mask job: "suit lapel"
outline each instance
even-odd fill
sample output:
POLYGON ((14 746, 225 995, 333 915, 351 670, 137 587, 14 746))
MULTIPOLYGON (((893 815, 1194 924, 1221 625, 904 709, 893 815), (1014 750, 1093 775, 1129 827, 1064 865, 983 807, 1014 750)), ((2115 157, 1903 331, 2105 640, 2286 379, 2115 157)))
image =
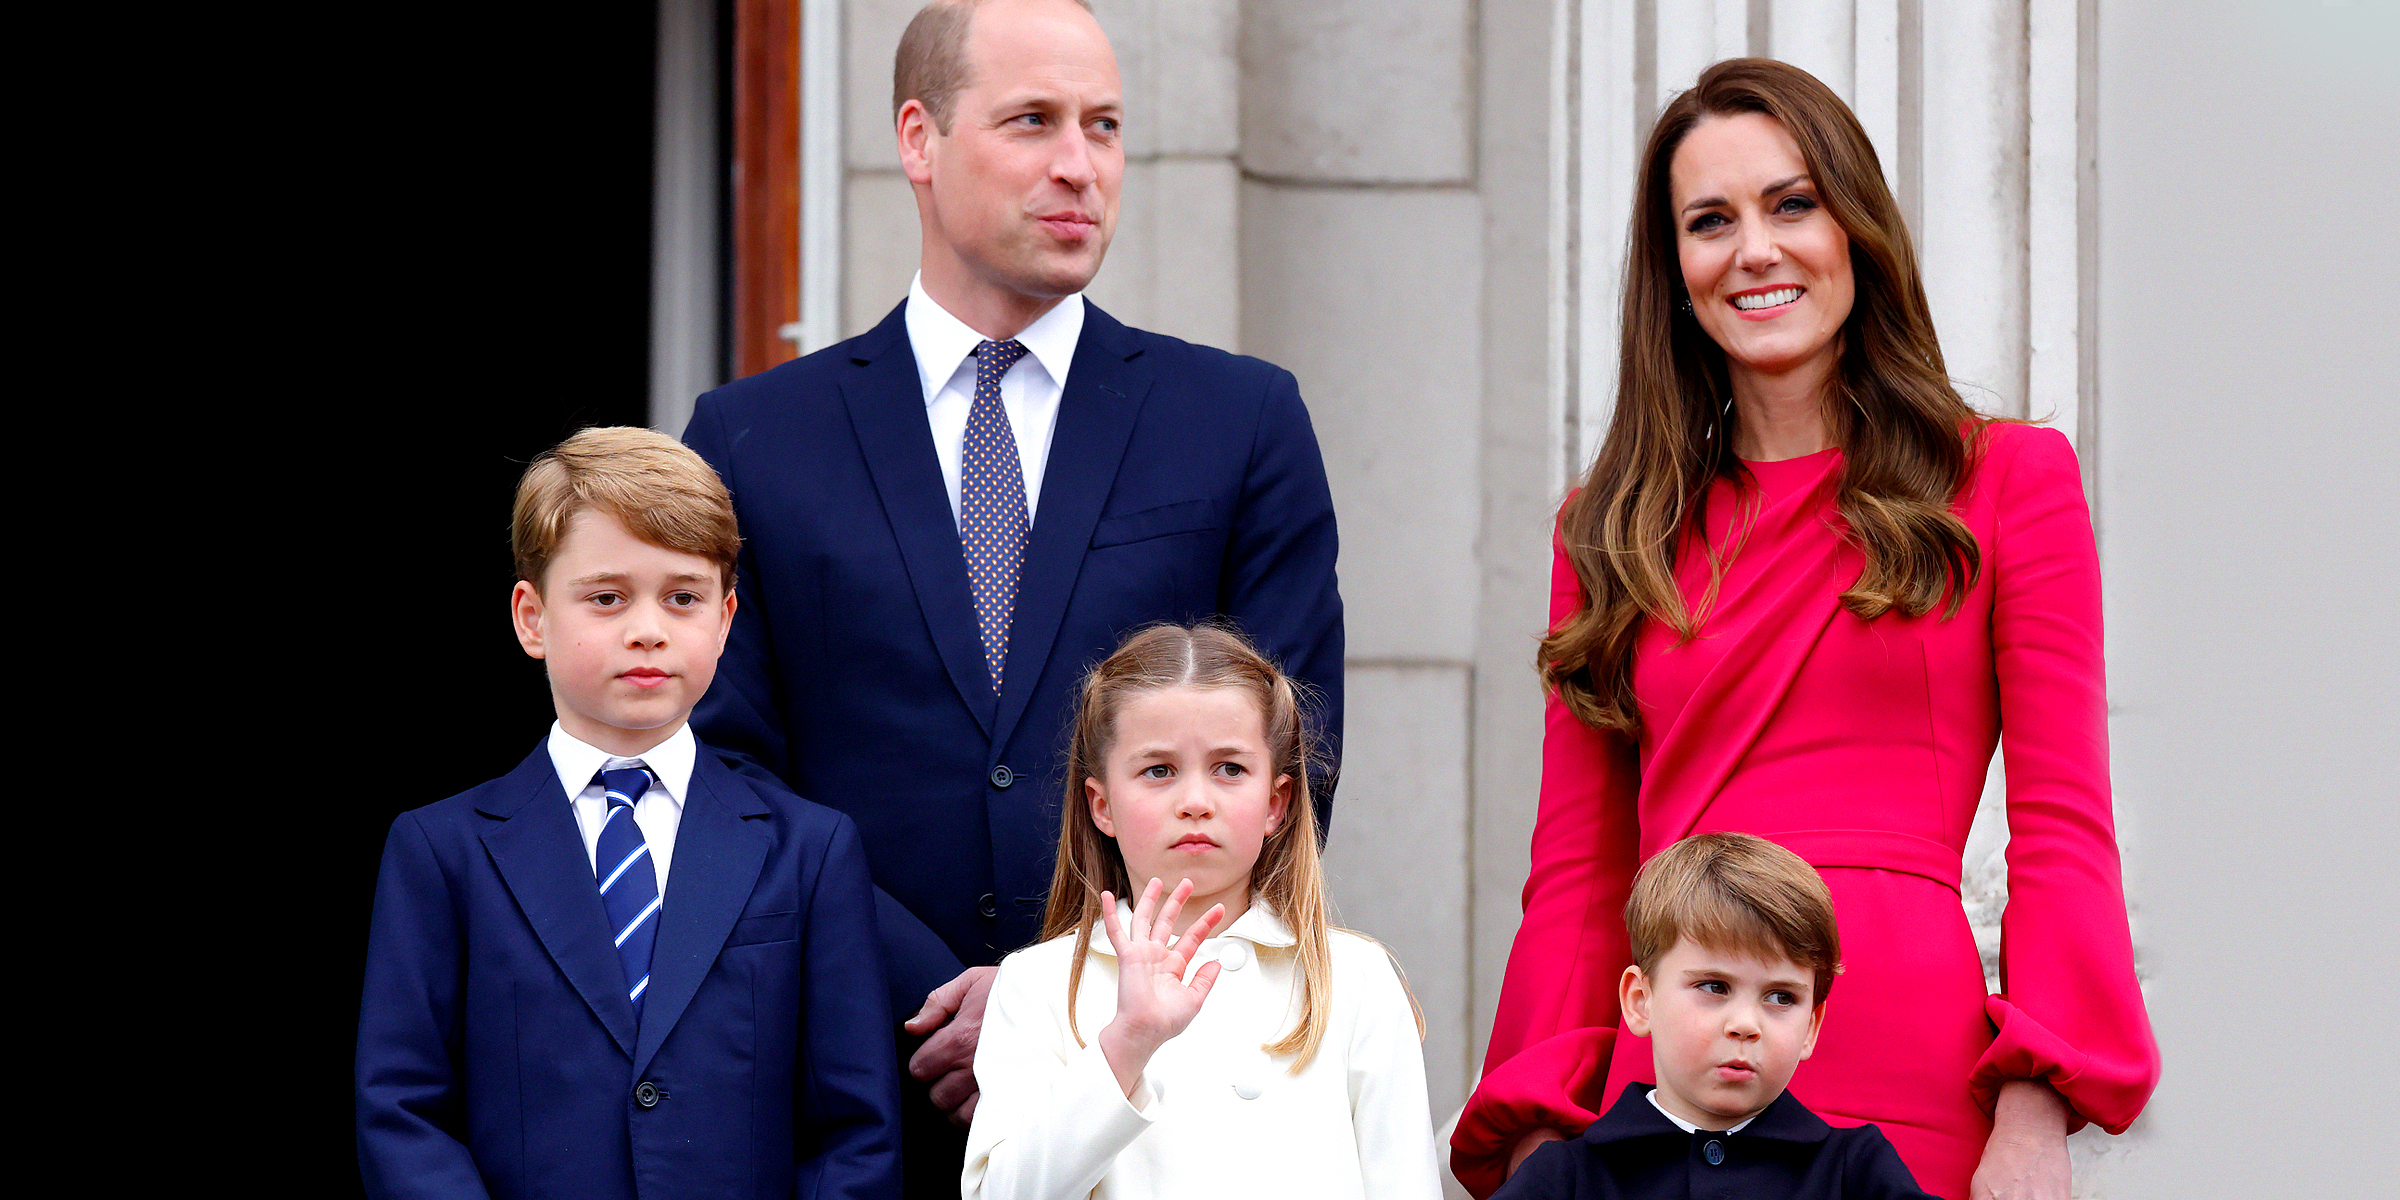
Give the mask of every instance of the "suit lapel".
POLYGON ((841 384, 847 409, 888 523, 896 539, 931 638, 960 695, 987 736, 993 732, 996 704, 982 648, 962 546, 935 454, 915 361, 906 334, 902 305, 852 349, 852 362, 858 369, 841 384))
POLYGON ((581 837, 545 745, 505 778, 478 810, 502 821, 482 837, 496 868, 546 951, 625 1053, 633 1054, 635 1021, 624 976, 581 837))
POLYGON ((769 816, 770 809, 747 787, 718 765, 704 747, 697 761, 675 839, 672 869, 663 899, 638 1044, 633 1053, 635 1075, 639 1077, 684 1012, 717 957, 753 891, 770 842, 765 826, 750 826, 745 818, 769 816))
POLYGON ((1142 349, 1128 329, 1087 302, 1084 323, 1059 407, 1038 508, 1019 576, 1019 590, 1012 616, 1005 687, 992 740, 994 747, 1005 746, 1048 662, 1104 503, 1113 487, 1132 429, 1153 380, 1137 363, 1142 349))

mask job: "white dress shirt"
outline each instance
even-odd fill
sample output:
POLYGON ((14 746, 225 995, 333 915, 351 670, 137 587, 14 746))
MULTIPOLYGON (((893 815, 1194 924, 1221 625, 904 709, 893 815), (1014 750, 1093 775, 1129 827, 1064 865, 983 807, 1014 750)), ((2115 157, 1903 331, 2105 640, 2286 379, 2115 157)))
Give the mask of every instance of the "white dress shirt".
POLYGON ((1153 1054, 1131 1101, 1121 1090, 1096 1040, 1115 1013, 1118 971, 1104 933, 1095 929, 1076 1007, 1082 1046, 1069 1031, 1066 1002, 1072 935, 1047 941, 1006 958, 991 988, 974 1069, 981 1092, 969 1136, 961 1189, 966 1200, 1306 1198, 1313 1200, 1436 1200, 1440 1193, 1419 1036, 1408 997, 1381 945, 1338 929, 1331 934, 1332 992, 1327 1033, 1313 1061, 1295 1076, 1289 1056, 1270 1056, 1262 1046, 1287 1034, 1298 1017, 1298 969, 1292 933, 1265 905, 1255 904, 1220 936, 1203 943, 1190 969, 1215 959, 1223 970, 1192 1025, 1153 1054))
MULTIPOLYGON (((687 723, 662 743, 635 757, 654 775, 654 782, 634 804, 634 818, 647 842, 660 895, 664 897, 678 828, 696 757, 696 740, 687 723)), ((596 863, 598 838, 607 816, 605 790, 595 777, 605 764, 619 758, 571 736, 555 720, 546 745, 564 792, 571 798, 572 808, 589 860, 596 863)))
MULTIPOLYGON (((955 521, 960 516, 963 441, 972 406, 976 376, 975 347, 986 339, 932 300, 922 288, 921 274, 912 283, 904 311, 904 321, 918 369, 937 456, 955 521)), ((1084 299, 1080 293, 1067 297, 1014 337, 1029 351, 1001 377, 1001 399, 1017 443, 1024 476, 1029 521, 1034 520, 1060 399, 1084 320, 1084 299)))

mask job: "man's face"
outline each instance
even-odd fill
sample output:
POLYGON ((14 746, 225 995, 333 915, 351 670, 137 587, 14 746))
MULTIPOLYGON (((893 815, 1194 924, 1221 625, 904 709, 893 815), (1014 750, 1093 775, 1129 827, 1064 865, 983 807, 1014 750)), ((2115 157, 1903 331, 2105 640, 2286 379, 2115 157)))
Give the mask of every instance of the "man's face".
POLYGON ((975 9, 967 42, 968 83, 954 98, 951 129, 945 136, 912 100, 901 111, 899 129, 904 169, 918 186, 924 225, 923 266, 928 290, 947 305, 985 312, 991 303, 1017 310, 1082 291, 1098 270, 1114 229, 1123 168, 1119 75, 1108 41, 1088 13, 1065 0, 991 0, 975 9))

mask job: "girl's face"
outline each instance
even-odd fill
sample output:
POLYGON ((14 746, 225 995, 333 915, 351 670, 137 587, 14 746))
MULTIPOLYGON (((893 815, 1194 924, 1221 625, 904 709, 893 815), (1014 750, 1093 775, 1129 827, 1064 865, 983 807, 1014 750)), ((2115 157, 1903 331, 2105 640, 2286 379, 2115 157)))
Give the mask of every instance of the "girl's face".
POLYGON ((1838 353, 1837 337, 1853 306, 1854 288, 1847 235, 1824 208, 1795 140, 1779 122, 1760 113, 1703 118, 1685 137, 1670 162, 1672 213, 1682 274, 1696 320, 1724 352, 1738 389, 1746 377, 1784 377, 1802 371, 1813 381, 1831 377, 1838 353))
POLYGON ((1188 877, 1195 887, 1176 925, 1184 927, 1217 903, 1225 905, 1228 924, 1247 910, 1251 872, 1266 838, 1282 824, 1291 794, 1291 777, 1276 774, 1265 742, 1262 715, 1253 700, 1240 690, 1176 688, 1136 695, 1120 708, 1104 763, 1105 778, 1086 779, 1091 816, 1100 830, 1116 840, 1137 896, 1151 878, 1169 889, 1188 877))

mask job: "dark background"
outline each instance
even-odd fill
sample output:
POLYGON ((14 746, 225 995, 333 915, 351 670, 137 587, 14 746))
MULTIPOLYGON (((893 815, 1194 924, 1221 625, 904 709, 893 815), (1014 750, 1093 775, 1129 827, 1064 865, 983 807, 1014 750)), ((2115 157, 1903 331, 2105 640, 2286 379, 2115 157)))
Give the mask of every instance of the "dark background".
POLYGON ((570 432, 588 424, 646 424, 655 9, 647 4, 572 9, 380 10, 309 31, 306 54, 256 53, 224 77, 226 154, 202 165, 249 195, 247 245, 200 272, 219 279, 251 263, 255 319, 223 320, 208 338, 255 381, 238 502, 254 509, 212 553, 265 561, 264 598, 221 597, 224 617, 276 631, 254 687, 213 719, 206 741, 264 740, 248 909, 260 1024, 223 1036, 260 1040, 285 1070, 237 1089, 245 1121, 272 1129, 262 1173, 326 1195, 357 1190, 350 1074, 367 923, 381 844, 393 816, 512 769, 544 736, 552 713, 541 668, 515 645, 507 620, 509 499, 525 463, 570 432))

